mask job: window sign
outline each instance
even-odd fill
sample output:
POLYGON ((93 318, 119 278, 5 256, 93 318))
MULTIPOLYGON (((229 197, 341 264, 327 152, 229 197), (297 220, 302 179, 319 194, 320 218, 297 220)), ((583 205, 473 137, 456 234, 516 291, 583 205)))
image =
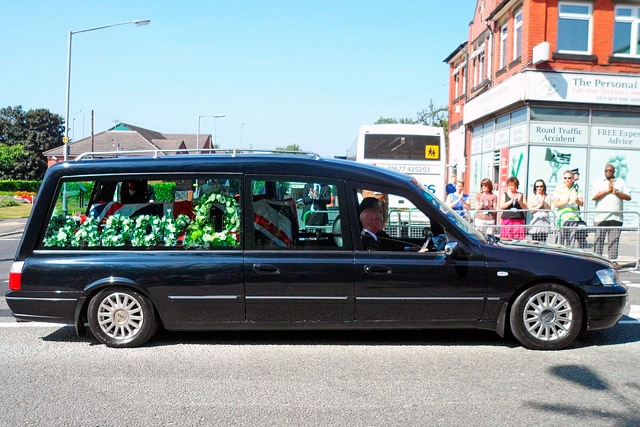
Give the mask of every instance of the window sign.
POLYGON ((483 135, 482 142, 482 151, 492 151, 494 148, 494 134, 492 133, 484 136, 483 135))
POLYGON ((640 128, 630 128, 610 127, 592 126, 591 131, 591 146, 602 146, 620 148, 636 148, 640 147, 640 128))
POLYGON ((472 154, 477 154, 482 152, 482 138, 480 137, 478 138, 473 138, 471 141, 471 148, 472 154))
POLYGON ((525 144, 527 140, 527 130, 528 128, 526 123, 521 125, 511 127, 510 132, 510 145, 515 146, 525 144))
POLYGON ((496 132, 495 137, 494 146, 496 149, 506 147, 510 146, 509 145, 510 130, 509 129, 506 129, 496 132))
POLYGON ((530 142, 536 143, 555 144, 587 144, 588 126, 576 125, 570 125, 555 123, 531 123, 530 134, 530 142))

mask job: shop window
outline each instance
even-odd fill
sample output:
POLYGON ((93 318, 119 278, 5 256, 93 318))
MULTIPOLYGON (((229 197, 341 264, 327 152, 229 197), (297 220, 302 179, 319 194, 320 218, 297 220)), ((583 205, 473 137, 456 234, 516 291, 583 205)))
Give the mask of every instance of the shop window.
POLYGON ((509 115, 507 114, 497 118, 496 123, 496 130, 507 128, 509 125, 509 115))
POLYGON ((515 125, 516 124, 525 122, 527 118, 527 108, 525 107, 510 113, 511 121, 511 125, 515 125))
POLYGON ((531 107, 531 120, 534 121, 559 122, 576 123, 588 123, 589 119, 589 110, 562 109, 558 108, 531 107))
POLYGON ((586 54, 591 54, 591 44, 593 28, 592 21, 592 5, 583 3, 561 2, 559 6, 557 46, 560 53, 586 54))
POLYGON ((624 126, 635 127, 640 127, 640 115, 636 112, 626 112, 604 111, 593 110, 592 113, 592 124, 599 125, 624 126))
POLYGON ((640 7, 620 6, 615 7, 615 19, 613 39, 613 54, 623 56, 639 56, 638 47, 640 19, 640 7))

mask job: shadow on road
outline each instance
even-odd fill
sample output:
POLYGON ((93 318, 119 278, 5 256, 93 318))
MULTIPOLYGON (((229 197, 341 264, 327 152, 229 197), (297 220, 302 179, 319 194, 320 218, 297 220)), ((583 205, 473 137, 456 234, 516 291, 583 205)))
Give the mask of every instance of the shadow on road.
MULTIPOLYGON (((406 330, 346 331, 342 330, 328 331, 211 331, 203 332, 169 331, 160 330, 145 346, 167 346, 179 344, 216 345, 302 345, 311 346, 315 345, 370 346, 402 345, 413 346, 417 345, 432 346, 500 346, 510 348, 515 348, 521 346, 510 336, 502 338, 492 331, 474 330, 406 330)), ((569 348, 579 348, 617 345, 635 342, 640 342, 640 322, 621 324, 609 329, 586 333, 569 348)), ((74 328, 67 325, 42 338, 44 341, 63 342, 85 342, 97 344, 91 335, 77 338, 74 328)))
MULTIPOLYGON (((607 421, 611 426, 628 427, 635 427, 640 426, 640 417, 638 403, 628 398, 624 390, 618 390, 609 384, 593 370, 588 367, 577 365, 561 365, 550 368, 551 374, 567 382, 589 390, 604 393, 599 402, 611 402, 623 407, 617 410, 610 405, 605 408, 598 408, 595 401, 593 409, 578 405, 574 405, 533 402, 526 404, 532 410, 568 415, 576 419, 577 426, 581 421, 588 423, 598 420, 607 421)), ((630 387, 634 389, 640 389, 640 384, 636 381, 627 383, 624 387, 630 387)))

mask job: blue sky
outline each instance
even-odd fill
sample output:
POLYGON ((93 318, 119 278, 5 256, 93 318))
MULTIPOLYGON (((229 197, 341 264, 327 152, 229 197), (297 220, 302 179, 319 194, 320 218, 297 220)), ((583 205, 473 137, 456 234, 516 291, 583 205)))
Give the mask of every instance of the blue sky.
POLYGON ((215 134, 220 147, 268 149, 291 144, 325 155, 344 155, 360 125, 373 123, 380 117, 413 118, 433 100, 436 107, 448 104, 448 66, 442 61, 466 38, 476 0, 428 1, 424 0, 368 1, 355 0, 314 2, 299 0, 245 1, 68 1, 0 0, 0 33, 2 40, 0 107, 23 105, 23 109, 45 108, 64 117, 65 107, 68 33, 73 31, 134 20, 151 19, 149 26, 124 25, 73 35, 70 110, 71 138, 77 140, 90 135, 92 109, 95 115, 94 132, 102 132, 119 121, 167 133, 197 133, 198 116, 224 114, 225 118, 200 118, 201 133, 215 134))

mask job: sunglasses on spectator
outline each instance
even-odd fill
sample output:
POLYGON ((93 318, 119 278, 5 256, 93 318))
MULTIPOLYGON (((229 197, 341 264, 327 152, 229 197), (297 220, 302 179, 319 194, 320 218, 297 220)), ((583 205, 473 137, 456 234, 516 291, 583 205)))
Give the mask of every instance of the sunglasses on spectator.
POLYGON ((563 177, 564 180, 571 180, 574 178, 572 177, 563 177))
POLYGON ((535 185, 535 188, 544 188, 544 186, 542 185, 535 185))

